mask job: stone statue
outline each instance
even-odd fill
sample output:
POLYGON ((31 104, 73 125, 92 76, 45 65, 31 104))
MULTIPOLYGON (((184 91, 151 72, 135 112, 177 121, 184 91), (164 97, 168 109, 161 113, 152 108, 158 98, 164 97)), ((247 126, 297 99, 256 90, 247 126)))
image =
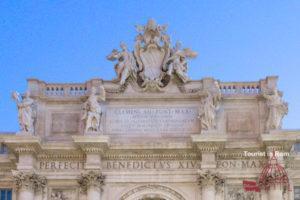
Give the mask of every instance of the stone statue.
POLYGON ((210 91, 206 91, 205 97, 201 100, 201 104, 198 117, 200 119, 201 127, 202 130, 208 130, 215 129, 217 124, 216 123, 216 113, 219 107, 219 103, 221 99, 221 93, 217 82, 214 82, 214 83, 209 90, 210 91))
POLYGON ((187 63, 187 58, 195 58, 197 55, 197 53, 187 48, 181 50, 181 44, 180 42, 176 42, 176 44, 174 48, 173 48, 171 52, 171 56, 168 60, 169 64, 168 74, 170 75, 173 73, 175 73, 184 83, 188 81, 189 79, 187 75, 188 68, 187 63))
POLYGON ((282 95, 277 89, 273 89, 271 92, 263 91, 262 96, 268 101, 266 102, 268 109, 267 120, 266 125, 266 129, 268 130, 272 130, 281 128, 281 123, 284 116, 285 115, 288 113, 288 104, 282 100, 282 95))
POLYGON ((134 57, 132 53, 128 51, 127 47, 125 43, 121 43, 120 46, 122 50, 122 51, 119 52, 118 50, 114 49, 111 53, 111 54, 107 56, 107 59, 111 61, 119 60, 118 61, 118 63, 114 66, 117 77, 116 80, 120 82, 121 85, 125 84, 125 82, 130 75, 136 76, 137 70, 136 62, 134 57))
POLYGON ((215 118, 215 112, 216 108, 213 102, 213 99, 211 94, 209 92, 206 97, 201 100, 201 108, 199 112, 199 117, 201 124, 201 129, 204 130, 208 130, 213 129, 216 127, 215 118))
POLYGON ((172 76, 177 76, 184 83, 188 82, 187 70, 188 72, 187 59, 190 58, 196 58, 197 53, 187 48, 181 49, 181 45, 178 41, 173 49, 171 46, 170 36, 166 34, 167 26, 165 25, 158 25, 152 18, 144 25, 136 25, 137 34, 135 38, 135 43, 133 52, 130 52, 127 48, 125 44, 121 43, 122 52, 115 49, 107 57, 107 59, 113 61, 118 60, 118 62, 115 66, 115 70, 117 75, 116 79, 122 87, 125 86, 126 80, 131 76, 133 79, 132 84, 137 86, 143 90, 140 91, 149 92, 163 92, 165 87, 169 84, 172 76))
POLYGON ((101 104, 100 106, 99 101, 105 101, 105 90, 103 86, 101 86, 100 89, 100 94, 99 96, 96 92, 96 88, 94 87, 91 88, 91 93, 86 102, 84 103, 83 108, 83 113, 82 120, 86 121, 85 122, 85 132, 96 132, 101 131, 101 126, 100 128, 101 123, 102 111, 101 104))
POLYGON ((30 99, 30 93, 27 91, 24 96, 24 97, 21 98, 20 94, 17 92, 13 92, 12 97, 16 102, 18 109, 18 118, 21 131, 24 133, 34 134, 34 124, 36 117, 36 111, 34 107, 34 101, 31 97, 30 99))

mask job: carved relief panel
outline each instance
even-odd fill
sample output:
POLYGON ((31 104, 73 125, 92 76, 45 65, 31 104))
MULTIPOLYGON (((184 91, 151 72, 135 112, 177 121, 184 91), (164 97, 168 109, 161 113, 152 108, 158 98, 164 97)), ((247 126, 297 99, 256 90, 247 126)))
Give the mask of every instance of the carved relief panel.
POLYGON ((53 200, 80 200, 79 196, 79 192, 78 189, 74 188, 50 188, 48 199, 53 200))
POLYGON ((259 200, 261 199, 259 195, 259 193, 251 192, 245 192, 241 186, 239 185, 227 185, 226 188, 226 194, 225 199, 228 200, 259 200))

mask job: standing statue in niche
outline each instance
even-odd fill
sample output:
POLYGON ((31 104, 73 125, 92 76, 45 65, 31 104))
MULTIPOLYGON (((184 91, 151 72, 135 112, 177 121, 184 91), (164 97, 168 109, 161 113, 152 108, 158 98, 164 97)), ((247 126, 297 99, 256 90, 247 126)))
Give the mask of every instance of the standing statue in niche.
POLYGON ((168 59, 169 65, 168 73, 171 77, 172 73, 175 73, 184 83, 188 81, 189 79, 187 75, 188 68, 187 63, 187 58, 195 58, 197 55, 197 53, 188 48, 185 48, 181 50, 181 44, 180 42, 176 42, 176 44, 174 48, 173 48, 171 52, 171 57, 168 59))
POLYGON ((263 97, 268 101, 266 102, 268 109, 267 120, 266 125, 266 129, 268 130, 272 130, 281 128, 281 123, 284 116, 285 115, 288 113, 288 104, 282 100, 282 95, 277 89, 273 89, 273 90, 269 92, 267 91, 263 91, 263 97))
POLYGON ((36 111, 34 105, 34 101, 31 97, 30 99, 30 94, 27 90, 23 98, 18 92, 13 92, 12 97, 15 101, 17 105, 18 109, 18 119, 20 127, 22 133, 33 134, 34 134, 34 125, 36 117, 36 111))
POLYGON ((126 79, 131 75, 135 76, 137 72, 137 69, 136 62, 132 53, 128 51, 127 47, 125 43, 121 43, 120 46, 122 50, 122 51, 119 52, 118 50, 114 49, 107 57, 108 60, 113 61, 118 60, 118 63, 114 66, 117 77, 116 80, 120 82, 121 85, 125 84, 126 79))
POLYGON ((82 120, 84 120, 85 124, 85 133, 92 132, 101 132, 101 123, 102 113, 102 108, 100 104, 99 105, 99 101, 105 101, 105 90, 103 86, 100 86, 100 94, 97 94, 96 88, 94 87, 91 88, 91 93, 86 102, 84 103, 83 108, 83 113, 82 120))
POLYGON ((221 99, 221 93, 217 82, 214 82, 213 86, 211 87, 209 91, 206 91, 205 97, 201 100, 201 104, 198 117, 200 119, 201 127, 202 130, 211 130, 216 128, 216 113, 219 107, 219 103, 221 99))

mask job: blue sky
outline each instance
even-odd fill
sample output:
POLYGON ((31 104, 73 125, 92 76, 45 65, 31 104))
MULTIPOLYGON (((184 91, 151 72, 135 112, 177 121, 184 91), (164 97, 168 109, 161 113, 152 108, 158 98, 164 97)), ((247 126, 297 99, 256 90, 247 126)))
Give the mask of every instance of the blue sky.
POLYGON ((110 1, 36 0, 0 0, 0 131, 18 131, 16 104, 10 99, 11 92, 15 90, 22 92, 26 91, 26 79, 32 77, 49 82, 83 82, 94 77, 99 77, 108 80, 115 76, 112 63, 106 60, 105 56, 114 48, 118 48, 120 40, 126 42, 131 49, 133 45, 133 40, 136 33, 134 28, 135 24, 144 24, 151 17, 161 24, 168 24, 168 31, 173 43, 177 40, 181 41, 184 47, 189 47, 199 53, 199 57, 191 62, 189 74, 192 79, 200 79, 204 77, 211 76, 222 81, 247 81, 258 80, 268 75, 279 75, 279 89, 284 91, 284 98, 289 104, 289 114, 284 120, 283 128, 290 129, 300 128, 299 118, 300 106, 300 1, 283 1, 279 0, 259 1, 253 0, 249 1, 211 0, 186 1, 182 0, 158 1, 110 1))

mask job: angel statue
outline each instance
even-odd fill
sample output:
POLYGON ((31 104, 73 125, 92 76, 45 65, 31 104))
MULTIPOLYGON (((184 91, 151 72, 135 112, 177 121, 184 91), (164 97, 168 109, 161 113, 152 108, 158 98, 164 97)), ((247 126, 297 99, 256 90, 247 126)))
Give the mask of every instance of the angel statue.
POLYGON ((92 132, 96 132, 101 131, 100 125, 101 125, 102 112, 102 108, 100 104, 99 105, 99 101, 105 101, 105 94, 106 96, 105 90, 103 86, 100 86, 100 94, 97 94, 96 89, 96 87, 92 87, 91 89, 91 93, 87 100, 83 105, 83 113, 82 120, 84 120, 85 124, 85 133, 92 132))
POLYGON ((266 125, 266 129, 269 130, 279 129, 281 126, 281 122, 285 114, 286 115, 288 112, 288 104, 282 100, 282 95, 277 89, 273 89, 271 92, 263 91, 263 97, 268 101, 266 102, 268 109, 267 120, 266 125))
POLYGON ((17 105, 18 109, 18 117, 20 128, 22 133, 25 133, 34 134, 34 124, 36 116, 36 112, 34 106, 34 101, 31 97, 30 99, 30 94, 28 90, 24 95, 24 97, 20 97, 22 96, 17 92, 13 92, 12 95, 12 97, 15 101, 17 105))
POLYGON ((168 74, 170 75, 174 72, 184 83, 188 81, 187 70, 188 70, 187 61, 186 59, 189 58, 195 58, 197 55, 197 53, 188 48, 185 48, 181 50, 181 44, 180 42, 176 42, 176 44, 174 48, 172 49, 171 56, 168 60, 169 65, 168 74))
POLYGON ((118 50, 114 49, 107 57, 108 60, 113 61, 118 60, 118 62, 115 66, 114 68, 117 76, 116 80, 120 82, 121 85, 125 84, 126 79, 131 75, 133 75, 135 76, 137 72, 137 69, 136 62, 132 53, 128 51, 127 47, 125 43, 121 43, 120 46, 122 50, 122 51, 119 52, 118 50))

